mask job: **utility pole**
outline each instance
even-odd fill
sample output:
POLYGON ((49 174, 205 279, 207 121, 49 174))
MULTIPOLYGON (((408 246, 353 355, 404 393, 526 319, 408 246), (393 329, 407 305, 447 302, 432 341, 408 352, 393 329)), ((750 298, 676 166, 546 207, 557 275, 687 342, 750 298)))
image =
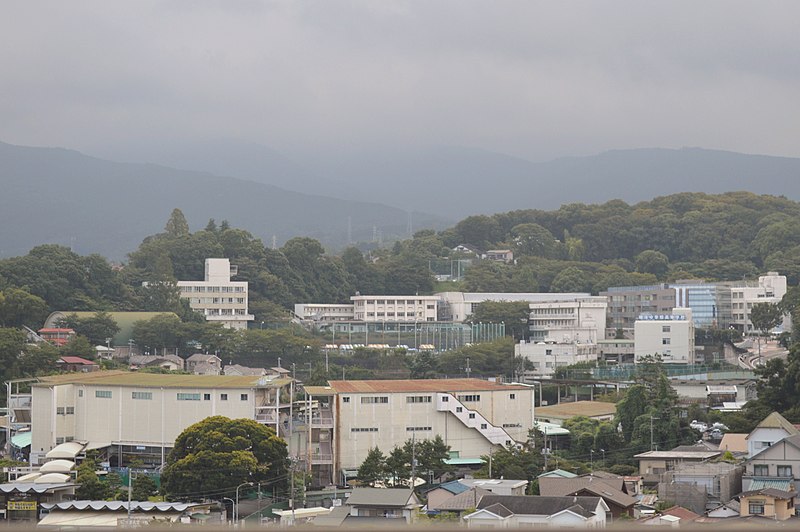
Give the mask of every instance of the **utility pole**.
POLYGON ((470 357, 466 357, 466 367, 465 369, 467 378, 470 378, 471 369, 470 366, 470 357))
POLYGON ((416 464, 415 445, 415 432, 417 431, 412 431, 412 449, 411 472, 411 485, 412 491, 415 487, 416 464))
POLYGON ((651 451, 655 450, 654 445, 654 435, 653 420, 658 420, 661 418, 655 418, 657 417, 650 416, 650 441, 651 451))
POLYGON ((590 470, 593 474, 593 459, 594 449, 590 449, 590 470))
POLYGON ((294 459, 291 459, 290 477, 290 481, 291 493, 289 502, 292 513, 292 525, 294 525, 295 519, 295 463, 294 459))

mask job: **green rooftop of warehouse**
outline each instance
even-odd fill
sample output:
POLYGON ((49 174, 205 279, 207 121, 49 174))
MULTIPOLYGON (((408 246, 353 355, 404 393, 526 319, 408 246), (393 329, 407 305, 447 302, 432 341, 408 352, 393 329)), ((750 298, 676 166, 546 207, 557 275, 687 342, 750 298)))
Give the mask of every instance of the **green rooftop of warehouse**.
POLYGON ((282 377, 270 379, 259 376, 198 375, 178 374, 163 374, 113 370, 84 373, 71 373, 42 377, 32 386, 46 386, 64 384, 69 384, 109 386, 152 387, 177 388, 271 388, 279 387, 289 384, 293 379, 282 377))

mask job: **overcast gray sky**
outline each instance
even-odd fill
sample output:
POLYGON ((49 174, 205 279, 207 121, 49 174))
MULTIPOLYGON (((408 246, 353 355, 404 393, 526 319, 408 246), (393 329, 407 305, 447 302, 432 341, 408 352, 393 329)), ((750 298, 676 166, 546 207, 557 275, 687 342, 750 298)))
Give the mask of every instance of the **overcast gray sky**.
POLYGON ((0 140, 19 144, 61 146, 95 152, 119 145, 221 137, 242 138, 291 153, 344 148, 356 150, 387 145, 442 144, 478 147, 540 160, 566 155, 586 155, 613 148, 694 146, 800 157, 800 2, 647 2, 418 1, 414 2, 366 1, 268 2, 223 0, 48 2, 4 1, 0 13, 0 140))

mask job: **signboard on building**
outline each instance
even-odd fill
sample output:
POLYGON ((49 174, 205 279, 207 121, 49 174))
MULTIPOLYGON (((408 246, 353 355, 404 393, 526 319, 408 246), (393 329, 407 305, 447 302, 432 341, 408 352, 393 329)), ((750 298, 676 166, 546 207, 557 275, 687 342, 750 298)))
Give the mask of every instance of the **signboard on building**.
POLYGON ((11 511, 35 511, 37 508, 37 501, 8 501, 7 505, 7 509, 11 511))

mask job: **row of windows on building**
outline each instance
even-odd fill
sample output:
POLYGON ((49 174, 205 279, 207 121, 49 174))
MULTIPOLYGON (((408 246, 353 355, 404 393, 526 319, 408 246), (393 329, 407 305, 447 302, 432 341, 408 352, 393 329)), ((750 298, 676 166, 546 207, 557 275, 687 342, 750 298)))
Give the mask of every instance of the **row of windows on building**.
MULTIPOLYGON (((211 393, 183 393, 179 392, 177 395, 177 400, 182 401, 201 401, 199 400, 211 401, 211 393)), ((153 392, 147 392, 135 391, 131 393, 131 398, 135 400, 153 400, 153 392)), ((114 393, 110 390, 95 390, 95 398, 112 398, 114 393)), ((62 407, 57 407, 57 414, 74 414, 74 407, 62 407), (68 411, 63 412, 64 408, 68 411)), ((247 401, 250 395, 246 393, 240 393, 240 401, 247 401)), ((227 401, 230 395, 226 393, 221 393, 219 399, 222 401, 227 401)), ((78 390, 78 396, 83 398, 83 390, 78 390)))
MULTIPOLYGON (((366 317, 414 317, 415 313, 413 312, 396 312, 366 312, 366 317)), ((416 314, 419 317, 423 317, 423 312, 419 310, 416 314)))
MULTIPOLYGON (((389 404, 389 396, 365 396, 360 398, 361 404, 389 404)), ((425 396, 406 396, 406 403, 432 403, 432 396, 427 395, 425 396)), ((480 402, 481 398, 481 394, 469 394, 467 395, 458 395, 457 398, 460 402, 480 402)), ((342 396, 342 403, 349 403, 351 398, 347 396, 342 396)), ((515 393, 509 394, 509 399, 515 399, 516 397, 515 393)), ((447 395, 442 398, 443 402, 447 402, 449 398, 447 395)))
MULTIPOLYGON (((387 304, 392 305, 421 305, 425 304, 424 300, 365 300, 363 304, 370 305, 383 305, 387 304)), ((426 308, 432 309, 436 306, 433 304, 428 304, 426 308)), ((360 302, 357 301, 357 306, 360 302)))
MULTIPOLYGON (((769 466, 766 464, 754 464, 753 474, 754 476, 769 477, 769 466)), ((777 477, 788 477, 793 478, 793 471, 791 465, 777 465, 777 477)))
POLYGON ((245 304, 245 298, 221 297, 211 297, 197 298, 193 297, 189 299, 190 303, 195 304, 245 304))
POLYGON ((242 293, 246 291, 246 286, 196 286, 181 286, 181 291, 184 293, 190 293, 194 292, 199 293, 242 293))
MULTIPOLYGON (((350 431, 354 433, 365 432, 377 432, 380 430, 376 427, 352 427, 350 431)), ((419 432, 432 431, 432 427, 428 426, 423 426, 421 427, 406 427, 406 432, 419 432)))
POLYGON ((245 315, 245 309, 238 308, 236 309, 218 309, 214 308, 212 309, 207 308, 202 310, 205 316, 228 315, 245 315))

